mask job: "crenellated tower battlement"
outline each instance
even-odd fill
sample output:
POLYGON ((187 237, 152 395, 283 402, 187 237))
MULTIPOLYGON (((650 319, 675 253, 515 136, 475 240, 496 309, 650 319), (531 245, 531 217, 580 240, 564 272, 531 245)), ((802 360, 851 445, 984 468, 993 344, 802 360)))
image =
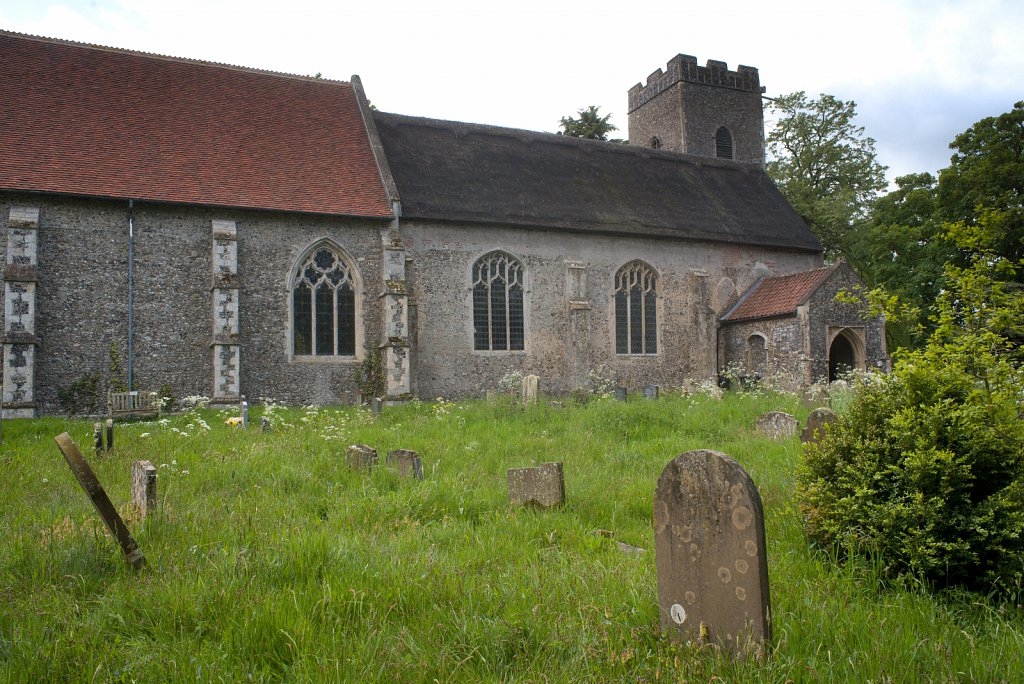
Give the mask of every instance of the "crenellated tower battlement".
POLYGON ((646 85, 637 82, 628 92, 628 111, 631 112, 680 81, 753 92, 759 94, 764 93, 764 88, 760 85, 758 69, 740 64, 736 71, 729 70, 726 61, 708 60, 705 67, 699 66, 696 57, 690 55, 678 54, 668 62, 666 71, 659 69, 647 76, 646 85))
POLYGON ((680 54, 668 61, 665 71, 659 68, 648 76, 645 84, 636 83, 628 92, 629 139, 631 144, 699 155, 764 164, 763 114, 761 96, 764 91, 756 68, 741 65, 734 71, 723 61, 708 60, 705 66, 699 66, 695 56, 680 54))

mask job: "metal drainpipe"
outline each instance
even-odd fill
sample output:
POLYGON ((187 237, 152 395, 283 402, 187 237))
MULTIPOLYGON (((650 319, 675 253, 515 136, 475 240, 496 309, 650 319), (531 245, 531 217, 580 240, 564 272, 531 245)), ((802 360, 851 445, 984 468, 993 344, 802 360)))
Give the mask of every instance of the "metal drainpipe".
POLYGON ((127 350, 127 382, 129 391, 133 390, 133 316, 134 294, 134 232, 133 199, 129 199, 128 206, 129 248, 128 281, 128 327, 127 350))

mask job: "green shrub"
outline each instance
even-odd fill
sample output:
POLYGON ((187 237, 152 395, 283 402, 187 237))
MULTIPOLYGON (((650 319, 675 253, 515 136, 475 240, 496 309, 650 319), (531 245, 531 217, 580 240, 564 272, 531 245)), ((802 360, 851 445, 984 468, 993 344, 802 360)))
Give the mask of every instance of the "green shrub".
POLYGON ((809 536, 817 542, 876 554, 889 576, 909 573, 937 586, 960 585, 989 591, 993 586, 1018 586, 1024 564, 1024 488, 1019 418, 1000 409, 981 410, 967 400, 974 387, 971 379, 954 367, 938 368, 906 361, 890 377, 860 385, 848 412, 831 428, 823 442, 808 449, 799 479, 801 506, 809 536), (1006 440, 1015 431, 1018 440, 1006 440))
MULTIPOLYGON (((937 586, 960 585, 985 591, 1019 589, 1024 576, 1024 376, 1020 342, 1024 337, 1024 295, 1014 279, 1020 266, 1001 261, 975 242, 970 267, 946 266, 947 290, 939 297, 934 318, 937 328, 924 349, 901 357, 890 377, 875 376, 857 386, 848 409, 817 446, 808 447, 798 481, 798 493, 808 535, 818 543, 874 554, 888 575, 909 573, 937 586)), ((960 224, 949 229, 967 240, 980 234, 960 224)))

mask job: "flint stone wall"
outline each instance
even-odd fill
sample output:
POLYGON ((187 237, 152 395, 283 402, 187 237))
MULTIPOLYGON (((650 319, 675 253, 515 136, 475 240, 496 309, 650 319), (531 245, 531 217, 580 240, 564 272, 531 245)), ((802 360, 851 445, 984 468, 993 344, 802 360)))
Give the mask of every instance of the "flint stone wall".
MULTIPOLYGON (((235 220, 238 238, 240 392, 252 399, 267 397, 290 403, 351 403, 358 398, 354 376, 359 360, 291 360, 288 278, 295 262, 317 240, 328 237, 345 250, 358 267, 362 285, 363 357, 381 338, 381 231, 387 223, 347 218, 156 204, 136 201, 134 208, 135 250, 134 351, 134 388, 154 391, 167 384, 176 396, 213 395, 211 220, 235 220)), ((43 414, 59 411, 57 392, 88 372, 97 371, 107 380, 110 343, 116 342, 127 370, 128 252, 128 202, 0 193, 0 231, 6 234, 10 206, 39 207, 36 332, 40 340, 35 359, 35 397, 43 414)))

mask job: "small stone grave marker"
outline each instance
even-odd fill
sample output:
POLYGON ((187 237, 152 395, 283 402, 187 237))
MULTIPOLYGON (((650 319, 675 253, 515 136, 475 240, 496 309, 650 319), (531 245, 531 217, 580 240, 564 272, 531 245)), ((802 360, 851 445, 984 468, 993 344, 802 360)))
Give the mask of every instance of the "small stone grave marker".
POLYGON ((381 415, 383 403, 382 399, 378 397, 373 397, 370 402, 370 406, 373 413, 378 416, 381 415))
POLYGON ((149 460, 140 460, 132 463, 131 470, 131 482, 132 504, 142 518, 146 517, 150 512, 155 511, 157 500, 157 470, 149 460))
POLYGON ((422 480, 423 476, 422 462, 419 455, 416 451, 404 449, 399 449, 388 452, 387 459, 387 463, 395 467, 401 477, 412 478, 422 480))
POLYGON ((106 421, 106 450, 109 451, 113 449, 114 445, 114 422, 112 418, 108 418, 106 421))
POLYGON ((146 564, 145 558, 93 472, 69 434, 65 432, 54 439, 74 475, 87 494, 112 535, 116 539, 128 561, 135 568, 140 568, 146 564))
POLYGON ((271 423, 270 419, 266 416, 261 416, 260 420, 261 432, 266 433, 271 431, 271 423))
POLYGON ((660 387, 657 385, 645 385, 643 390, 644 398, 650 400, 658 400, 660 392, 660 387))
POLYGON ((354 469, 363 469, 372 468, 378 464, 377 450, 367 445, 357 444, 348 447, 347 452, 347 460, 350 467, 354 469))
POLYGON ((539 391, 539 376, 535 375, 528 375, 523 378, 521 397, 521 401, 525 404, 536 403, 539 391))
POLYGON ((628 395, 627 388, 622 386, 617 386, 615 389, 615 397, 617 401, 626 401, 628 395))
POLYGON ((773 411, 760 415, 757 420, 757 431, 774 439, 778 439, 790 437, 796 434, 799 424, 796 418, 787 413, 779 411, 773 411))
POLYGON ((96 454, 99 455, 103 450, 103 424, 98 421, 94 423, 93 430, 94 445, 96 454))
POLYGON ((823 438, 828 427, 838 419, 838 415, 830 408, 821 407, 815 409, 810 413, 805 427, 800 436, 800 442, 816 444, 823 438))
POLYGON ((698 450, 681 454, 667 464, 658 481, 654 499, 653 519, 661 630, 677 641, 701 641, 720 642, 731 650, 744 653, 757 652, 771 639, 771 621, 763 511, 759 493, 747 473, 736 461, 718 451, 698 450))
POLYGON ((508 469, 507 476, 510 505, 529 505, 545 508, 559 506, 565 504, 565 493, 563 469, 563 464, 559 462, 543 463, 538 467, 508 469))
POLYGON ((247 430, 249 423, 249 407, 247 401, 241 401, 241 414, 242 428, 247 430))

